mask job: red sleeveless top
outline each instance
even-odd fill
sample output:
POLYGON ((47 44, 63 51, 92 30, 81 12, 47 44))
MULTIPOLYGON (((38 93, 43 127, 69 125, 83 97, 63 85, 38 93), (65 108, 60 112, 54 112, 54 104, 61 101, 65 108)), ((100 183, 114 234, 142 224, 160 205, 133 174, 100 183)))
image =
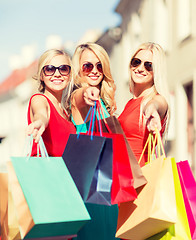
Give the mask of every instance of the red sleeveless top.
MULTIPOLYGON (((75 126, 69 121, 65 119, 58 113, 56 109, 52 103, 45 95, 41 94, 35 94, 30 98, 27 115, 28 123, 29 124, 31 123, 30 114, 30 110, 31 102, 32 98, 36 95, 41 95, 46 98, 49 104, 50 108, 50 117, 49 122, 47 127, 42 135, 43 140, 49 156, 61 157, 63 153, 70 134, 75 134, 76 132, 75 126)), ((34 143, 33 145, 32 154, 30 155, 35 156, 37 153, 37 144, 34 143)))
MULTIPOLYGON (((140 113, 140 107, 142 99, 142 96, 141 98, 133 99, 129 100, 121 114, 118 119, 123 129, 130 146, 137 160, 139 160, 140 157, 148 137, 149 133, 147 129, 147 127, 143 127, 142 123, 140 124, 139 125, 140 113)), ((146 161, 147 161, 147 151, 146 151, 140 163, 140 166, 144 166, 146 161)), ((162 123, 162 127, 164 128, 164 124, 165 120, 164 118, 161 123, 162 123)))

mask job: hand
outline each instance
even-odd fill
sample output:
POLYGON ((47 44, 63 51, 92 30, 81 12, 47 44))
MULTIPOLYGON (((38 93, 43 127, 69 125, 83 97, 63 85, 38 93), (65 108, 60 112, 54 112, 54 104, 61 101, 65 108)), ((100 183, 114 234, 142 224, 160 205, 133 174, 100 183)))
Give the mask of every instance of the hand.
POLYGON ((27 135, 31 135, 32 133, 33 138, 37 144, 39 140, 41 135, 42 135, 45 130, 45 125, 41 120, 37 120, 28 125, 26 129, 26 133, 27 135))
POLYGON ((84 100, 87 105, 94 106, 94 101, 98 100, 99 98, 100 90, 98 88, 94 87, 89 87, 85 89, 83 94, 84 100))
POLYGON ((145 111, 144 116, 146 121, 146 125, 149 132, 153 132, 154 134, 156 133, 156 129, 158 129, 158 131, 161 131, 162 127, 161 124, 161 120, 159 114, 156 109, 154 105, 153 107, 153 104, 152 104, 148 106, 145 111))

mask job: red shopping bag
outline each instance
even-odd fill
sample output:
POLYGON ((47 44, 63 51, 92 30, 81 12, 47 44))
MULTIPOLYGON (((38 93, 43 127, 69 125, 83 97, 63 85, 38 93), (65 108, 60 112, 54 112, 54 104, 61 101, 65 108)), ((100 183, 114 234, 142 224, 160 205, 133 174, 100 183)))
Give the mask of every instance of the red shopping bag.
POLYGON ((128 154, 127 151, 126 144, 124 138, 122 134, 107 133, 103 133, 103 136, 108 138, 112 138, 113 146, 113 163, 112 180, 111 199, 111 203, 114 204, 118 204, 123 202, 132 201, 136 199, 137 195, 136 191, 134 187, 134 181, 128 154))
POLYGON ((99 129, 99 133, 96 133, 96 135, 100 134, 101 136, 112 139, 113 147, 113 163, 112 180, 111 199, 111 203, 114 204, 118 204, 123 202, 132 201, 136 199, 137 195, 136 191, 134 187, 134 180, 133 176, 130 162, 126 144, 123 134, 120 134, 112 133, 110 129, 106 126, 108 129, 108 133, 102 132, 102 126, 100 121, 101 117, 100 118, 101 112, 101 106, 99 102, 97 102, 97 109, 98 117, 99 121, 98 121, 96 129, 99 129))
POLYGON ((136 189, 143 186, 147 183, 147 180, 145 178, 141 168, 137 160, 134 155, 132 150, 129 144, 125 134, 118 119, 114 116, 110 116, 106 118, 101 120, 101 124, 103 128, 103 132, 111 132, 109 131, 110 129, 112 133, 122 134, 123 135, 125 140, 126 146, 128 152, 130 164, 131 164, 131 168, 134 180, 134 188, 136 189))
POLYGON ((193 175, 191 168, 188 161, 186 160, 187 161, 183 161, 177 162, 177 166, 182 190, 185 206, 188 220, 189 225, 192 239, 196 239, 196 182, 193 175))

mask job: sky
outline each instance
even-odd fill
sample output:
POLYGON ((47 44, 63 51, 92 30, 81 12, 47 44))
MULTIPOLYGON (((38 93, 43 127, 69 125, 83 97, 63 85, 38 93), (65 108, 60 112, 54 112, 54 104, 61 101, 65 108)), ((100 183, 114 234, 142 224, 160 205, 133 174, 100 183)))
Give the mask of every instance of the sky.
POLYGON ((0 0, 0 78, 0 83, 11 74, 13 64, 13 60, 19 63, 22 55, 24 60, 24 48, 29 49, 29 51, 33 51, 32 55, 34 54, 37 59, 46 49, 46 38, 51 35, 59 35, 64 43, 69 41, 77 43, 88 30, 95 29, 103 32, 112 27, 120 25, 121 17, 114 11, 120 0, 96 0, 98 1, 90 0, 0 0))

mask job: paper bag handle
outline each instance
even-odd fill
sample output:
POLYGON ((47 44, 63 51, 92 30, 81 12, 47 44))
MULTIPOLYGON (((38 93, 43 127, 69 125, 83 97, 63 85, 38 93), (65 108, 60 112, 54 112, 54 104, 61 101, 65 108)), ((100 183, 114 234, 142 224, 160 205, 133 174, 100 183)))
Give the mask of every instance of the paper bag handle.
MULTIPOLYGON (((28 135, 25 142, 24 152, 24 156, 27 157, 27 161, 28 161, 30 157, 32 152, 33 142, 33 138, 32 133, 29 137, 28 135)), ((49 160, 49 156, 48 154, 43 140, 41 136, 37 145, 37 157, 47 157, 49 160)))
POLYGON ((155 128, 156 133, 154 137, 152 133, 149 133, 149 135, 146 142, 142 152, 139 159, 138 163, 140 163, 144 154, 145 151, 148 146, 148 161, 147 163, 151 162, 153 158, 153 156, 160 157, 162 151, 162 155, 166 158, 166 156, 162 140, 160 133, 157 128, 156 130, 155 128))

